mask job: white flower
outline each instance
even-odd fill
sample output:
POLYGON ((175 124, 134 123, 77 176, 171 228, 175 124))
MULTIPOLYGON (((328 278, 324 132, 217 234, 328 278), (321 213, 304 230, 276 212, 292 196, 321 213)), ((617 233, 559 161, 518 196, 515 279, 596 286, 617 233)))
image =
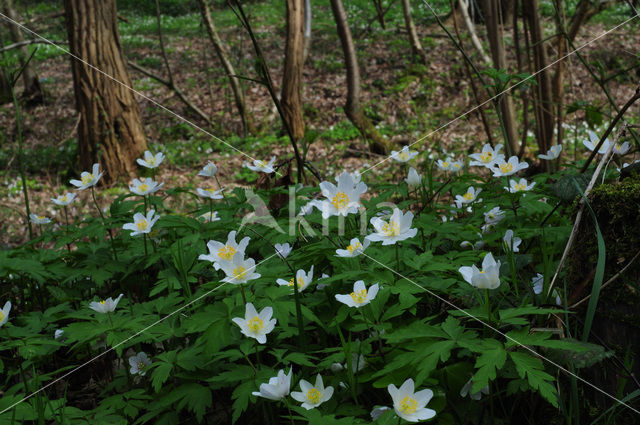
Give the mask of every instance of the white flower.
POLYGON ((443 171, 449 171, 451 166, 451 159, 448 158, 444 160, 439 159, 436 164, 439 169, 443 171))
POLYGON ((4 306, 0 312, 0 327, 4 325, 8 320, 10 311, 12 305, 10 301, 7 301, 4 306))
POLYGON ((358 209, 361 205, 359 201, 360 197, 367 189, 366 183, 361 182, 355 183, 351 174, 345 171, 336 179, 338 184, 337 186, 327 181, 321 182, 319 186, 323 195, 328 199, 321 202, 322 217, 326 219, 334 215, 340 215, 345 216, 351 213, 357 213, 358 209))
POLYGON ((434 417, 436 413, 434 410, 426 408, 426 406, 433 396, 433 391, 429 389, 425 389, 414 393, 414 381, 410 378, 405 381, 399 389, 394 384, 389 384, 388 391, 393 401, 393 406, 395 411, 398 416, 410 422, 417 422, 426 420, 434 417))
POLYGON ((209 211, 199 216, 198 219, 203 219, 205 223, 206 222, 210 222, 219 221, 220 219, 217 215, 217 211, 209 211))
POLYGON ((308 202, 308 203, 301 207, 300 211, 297 216, 304 216, 310 214, 313 210, 314 207, 319 208, 317 209, 322 210, 322 206, 323 202, 319 200, 313 200, 308 202))
POLYGON ((629 142, 624 142, 622 145, 619 143, 614 144, 613 151, 613 153, 620 155, 624 155, 629 151, 631 146, 629 142))
POLYGON ((488 253, 484 258, 482 264, 482 270, 479 270, 474 264, 470 267, 464 266, 459 268, 459 272, 468 283, 479 289, 495 289, 499 287, 500 283, 499 277, 500 261, 495 261, 491 253, 488 253))
POLYGON ((248 337, 255 338, 258 342, 262 344, 266 343, 266 335, 270 333, 274 328, 276 323, 276 319, 271 319, 273 312, 273 308, 269 306, 265 307, 259 314, 252 303, 247 303, 246 306, 244 319, 237 317, 231 320, 240 327, 241 333, 248 337))
POLYGON ((361 244, 358 238, 352 238, 349 245, 344 249, 336 249, 336 255, 340 257, 355 257, 363 253, 366 248, 370 245, 370 240, 365 238, 361 244))
POLYGON ((504 245, 506 250, 515 252, 519 252, 519 246, 523 240, 518 237, 514 237, 514 233, 512 229, 508 229, 505 233, 503 240, 504 245))
POLYGON ((209 255, 202 254, 197 258, 200 260, 204 260, 212 262, 215 269, 217 270, 221 268, 221 263, 226 262, 232 262, 236 254, 239 253, 244 257, 245 250, 248 245, 251 238, 247 236, 242 239, 239 243, 236 243, 236 231, 229 232, 226 244, 211 239, 207 244, 207 247, 209 251, 209 255))
POLYGON ((483 147, 481 153, 476 153, 469 156, 472 160, 469 164, 471 166, 484 166, 488 168, 492 167, 495 161, 504 159, 504 154, 499 153, 502 147, 502 144, 497 144, 495 148, 492 148, 490 144, 486 143, 483 147))
POLYGON ((253 165, 246 162, 243 165, 253 171, 259 172, 263 172, 269 174, 275 172, 274 165, 276 160, 276 156, 274 154, 268 163, 264 161, 260 160, 253 160, 253 165))
POLYGON ((554 160, 558 158, 562 150, 562 145, 554 145, 548 150, 546 154, 540 154, 539 157, 541 159, 550 160, 554 160))
POLYGON ((375 421, 385 413, 386 411, 391 410, 391 408, 387 406, 381 406, 379 407, 374 407, 370 413, 370 415, 373 421, 375 421))
POLYGON ((219 263, 221 269, 225 272, 226 276, 222 281, 234 284, 239 284, 248 282, 250 280, 256 279, 261 277, 261 275, 255 272, 255 260, 251 258, 244 260, 244 252, 236 252, 232 261, 223 261, 219 263))
POLYGON ((524 191, 528 191, 532 190, 536 183, 532 182, 530 185, 525 178, 521 178, 518 182, 514 179, 510 179, 510 187, 502 187, 506 190, 511 193, 515 193, 524 191))
POLYGON ((361 173, 357 170, 351 173, 350 173, 352 177, 354 184, 356 184, 360 182, 361 180, 361 173))
POLYGON ((312 264, 310 271, 307 273, 301 269, 298 270, 295 278, 292 278, 288 281, 279 278, 276 282, 281 286, 288 286, 293 288, 294 284, 294 280, 297 284, 298 290, 300 292, 307 288, 311 281, 312 283, 314 266, 312 264))
POLYGON ((537 273, 537 275, 530 280, 532 280, 533 288, 534 293, 537 295, 541 294, 543 290, 544 278, 543 274, 537 273))
POLYGON ((132 231, 131 236, 135 236, 141 234, 147 234, 151 232, 152 228, 156 222, 160 217, 159 215, 155 216, 155 210, 150 210, 146 216, 141 213, 135 213, 133 217, 134 223, 127 223, 123 225, 123 229, 132 231))
POLYGON ((473 386, 473 381, 471 377, 460 391, 460 396, 465 398, 468 394, 472 400, 481 400, 482 394, 489 395, 489 388, 488 384, 483 388, 479 391, 475 393, 470 393, 473 386))
POLYGON ((94 163, 92 169, 91 173, 85 171, 81 173, 81 180, 74 179, 70 180, 70 184, 76 186, 76 190, 83 190, 90 187, 94 186, 99 180, 104 173, 99 172, 101 166, 97 163, 94 163))
POLYGON ((285 375, 284 370, 279 370, 277 376, 270 378, 268 383, 262 383, 259 388, 259 392, 252 392, 252 395, 261 397, 276 401, 280 400, 290 394, 290 387, 292 375, 292 369, 291 367, 289 373, 285 375))
POLYGON ((410 186, 414 187, 420 185, 421 181, 421 177, 413 167, 410 167, 407 178, 405 178, 405 182, 406 182, 408 186, 410 186))
POLYGON ((44 216, 34 214, 30 214, 30 221, 35 224, 47 224, 51 222, 51 219, 48 218, 44 216))
POLYGON ((460 209, 462 205, 471 203, 476 201, 477 197, 482 190, 483 189, 479 189, 475 190, 474 187, 470 186, 465 194, 461 195, 456 195, 455 200, 456 206, 460 209))
POLYGON ((54 339, 59 339, 63 336, 64 332, 62 329, 56 329, 54 333, 54 339))
POLYGON ((491 226, 493 226, 503 219, 505 215, 505 212, 501 210, 499 206, 493 208, 489 211, 484 213, 485 223, 491 226))
POLYGON ((162 187, 164 183, 159 183, 150 178, 144 178, 142 181, 138 179, 133 179, 133 184, 129 186, 129 190, 133 193, 140 196, 144 196, 151 193, 155 193, 157 191, 162 187))
POLYGON ((71 193, 67 192, 67 193, 63 195, 59 195, 59 196, 55 198, 51 198, 51 201, 55 204, 61 206, 66 206, 70 204, 70 203, 74 201, 77 195, 76 193, 71 193))
POLYGON ((392 151, 390 157, 395 160, 399 162, 403 162, 403 163, 408 161, 415 157, 418 153, 417 151, 409 151, 409 146, 404 146, 401 151, 392 151))
POLYGON ((98 302, 94 301, 90 303, 89 307, 93 310, 100 313, 105 313, 112 312, 116 309, 117 305, 124 294, 121 294, 114 300, 110 297, 105 300, 98 302))
POLYGON ((136 355, 129 357, 129 363, 131 367, 129 372, 133 375, 138 374, 144 376, 148 368, 152 363, 147 354, 143 352, 140 352, 136 355))
POLYGON ((215 200, 224 198, 223 197, 222 192, 225 188, 217 190, 214 188, 207 188, 205 189, 201 188, 197 188, 197 194, 202 197, 215 200))
POLYGON ((343 303, 350 307, 354 307, 359 308, 370 303, 377 295, 379 288, 378 282, 371 286, 367 292, 364 282, 365 281, 359 280, 354 283, 353 290, 350 294, 336 294, 335 297, 338 301, 343 303))
POLYGON ((291 392, 291 397, 295 400, 302 403, 302 407, 309 410, 318 406, 332 397, 334 390, 332 386, 324 387, 323 381, 321 376, 319 373, 316 378, 315 386, 312 386, 310 383, 303 379, 300 380, 300 386, 301 392, 291 392))
MULTIPOLYGON (((598 136, 591 130, 587 130, 590 140, 583 140, 583 145, 591 151, 595 151, 594 150, 600 140, 598 136)), ((599 154, 603 154, 608 151, 611 143, 607 137, 598 151, 599 154)))
POLYGON ((399 241, 414 237, 417 233, 417 228, 411 228, 413 218, 413 214, 410 210, 403 214, 401 210, 395 207, 388 222, 378 217, 371 218, 370 222, 373 226, 376 232, 365 237, 367 239, 374 242, 377 241, 382 241, 382 245, 387 245, 394 244, 399 241))
POLYGON ((198 173, 198 176, 208 177, 212 177, 216 175, 217 171, 217 167, 216 166, 213 162, 209 161, 207 165, 204 166, 202 170, 198 173))
POLYGON ((463 162, 461 161, 453 161, 450 163, 449 170, 453 172, 457 172, 461 170, 463 166, 463 162))
POLYGON ((144 159, 137 159, 137 163, 142 166, 148 168, 153 169, 158 167, 162 163, 165 158, 165 156, 162 152, 158 152, 158 153, 154 155, 148 150, 144 152, 144 159))
POLYGON ((528 168, 528 163, 524 162, 519 162, 517 156, 511 156, 507 162, 503 159, 496 160, 492 168, 493 173, 494 177, 510 176, 524 169, 528 168))
POLYGON ((291 246, 287 243, 281 244, 277 243, 274 245, 276 252, 276 253, 280 258, 284 259, 290 254, 292 250, 291 246))

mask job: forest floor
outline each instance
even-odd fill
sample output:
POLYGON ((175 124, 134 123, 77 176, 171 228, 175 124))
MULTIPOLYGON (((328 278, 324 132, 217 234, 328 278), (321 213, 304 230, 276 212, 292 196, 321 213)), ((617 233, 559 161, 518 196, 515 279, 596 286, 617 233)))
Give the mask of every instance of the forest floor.
MULTIPOLYGON (((352 25, 362 76, 362 102, 366 113, 384 137, 388 137, 397 149, 433 134, 413 147, 420 151, 431 151, 436 158, 449 154, 460 159, 487 141, 477 110, 439 131, 434 131, 477 105, 460 53, 432 20, 417 20, 419 35, 428 54, 428 64, 413 62, 403 25, 397 10, 383 31, 371 14, 363 25, 352 25)), ((215 126, 206 130, 237 148, 259 158, 291 158, 292 151, 266 89, 252 82, 245 82, 248 106, 260 132, 259 136, 244 137, 225 75, 196 14, 184 17, 163 19, 169 61, 176 82, 193 103, 210 115, 215 126)), ((47 103, 22 110, 25 159, 31 211, 52 217, 57 211, 49 199, 71 189, 67 181, 82 172, 75 166, 76 134, 79 116, 75 109, 70 57, 49 46, 42 46, 34 64, 47 93, 47 103)), ((308 132, 307 157, 326 178, 343 169, 355 171, 377 163, 385 157, 368 153, 366 144, 341 110, 346 96, 345 73, 340 46, 331 19, 327 1, 314 9, 314 30, 310 54, 305 64, 303 94, 308 132)), ((168 156, 159 179, 168 187, 176 186, 197 187, 197 172, 209 159, 218 164, 222 186, 245 186, 255 181, 255 174, 242 167, 246 158, 147 101, 140 99, 143 123, 151 151, 163 151, 168 156)), ((604 77, 610 95, 620 106, 634 93, 640 73, 640 33, 637 22, 617 30, 580 50, 581 55, 597 74, 604 77)), ((15 245, 25 242, 24 203, 17 171, 17 134, 13 104, 0 105, 0 131, 2 143, 0 154, 0 195, 3 199, 0 221, 0 245, 15 245)), ((576 56, 566 58, 567 70, 564 105, 576 105, 576 112, 567 114, 565 122, 571 126, 583 123, 587 109, 608 119, 609 104, 602 90, 576 56)), ((124 51, 128 58, 166 77, 156 32, 155 17, 125 16, 128 21, 119 23, 124 51)), ((284 13, 268 19, 256 11, 255 28, 275 83, 281 83, 285 33, 284 13)), ((177 114, 202 127, 206 127, 175 95, 156 81, 130 70, 134 88, 177 114)), ((239 73, 254 78, 254 54, 246 36, 235 22, 227 21, 219 29, 223 39, 228 44, 239 73)), ((585 26, 575 42, 579 47, 630 16, 619 15, 608 22, 594 22, 585 26)), ((71 216, 83 215, 92 208, 87 194, 80 194, 85 202, 76 203, 71 216)), ((495 113, 489 103, 484 109, 491 124, 494 138, 499 136, 499 127, 495 113)), ((46 33, 64 38, 62 17, 47 26, 46 33)), ((99 199, 126 192, 126 181, 121 181, 119 186, 100 191, 99 199)), ((537 149, 531 133, 525 158, 536 162, 537 149)), ((472 58, 480 63, 477 53, 465 37, 465 47, 472 58)), ((374 169, 374 173, 387 173, 393 165, 387 162, 374 169)), ((549 16, 544 24, 550 35, 555 25, 549 16)), ((509 49, 510 61, 515 62, 515 51, 509 49)), ((505 34, 509 43, 512 29, 507 28, 505 34)), ((479 36, 483 37, 484 27, 477 25, 479 36)), ((516 102, 521 105, 521 92, 516 93, 516 102)), ((455 31, 449 19, 449 30, 455 31)))

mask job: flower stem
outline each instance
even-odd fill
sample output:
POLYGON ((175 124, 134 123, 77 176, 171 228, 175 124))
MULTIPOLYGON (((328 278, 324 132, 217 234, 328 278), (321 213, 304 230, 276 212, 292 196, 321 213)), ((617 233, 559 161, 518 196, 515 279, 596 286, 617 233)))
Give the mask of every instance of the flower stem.
POLYGON ((111 243, 111 245, 115 260, 118 261, 117 253, 115 247, 114 240, 111 228, 107 226, 104 215, 103 214, 101 209, 100 208, 96 198, 95 193, 94 186, 91 186, 91 191, 93 200, 96 207, 103 222, 103 225, 107 228, 111 243))
POLYGON ((145 233, 144 232, 143 236, 145 256, 148 256, 147 239, 147 234, 145 233))
MULTIPOLYGON (((517 279, 515 267, 515 260, 514 258, 515 256, 511 246, 509 250, 508 256, 510 265, 511 273, 511 281, 516 293, 516 297, 519 298, 519 291, 517 285, 517 279)), ((513 244, 513 240, 511 244, 512 246, 513 244)))
POLYGON ((241 294, 243 302, 245 305, 247 304, 246 297, 243 285, 241 283, 240 286, 241 294))
POLYGON ((485 289, 485 302, 487 310, 487 315, 488 321, 491 321, 492 320, 491 313, 491 306, 489 300, 489 289, 485 289))
POLYGON ((111 326, 111 329, 114 329, 114 327, 111 316, 109 311, 107 311, 108 318, 111 326))
MULTIPOLYGON (((62 208, 64 208, 65 217, 66 227, 66 235, 69 236, 69 223, 67 206, 66 205, 62 208)), ((70 243, 66 243, 69 254, 71 252, 70 243)))

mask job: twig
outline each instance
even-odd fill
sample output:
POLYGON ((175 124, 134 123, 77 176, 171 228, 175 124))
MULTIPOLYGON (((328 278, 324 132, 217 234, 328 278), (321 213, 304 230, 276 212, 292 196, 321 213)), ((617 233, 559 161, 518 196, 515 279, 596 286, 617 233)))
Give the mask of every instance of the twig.
POLYGON ((40 39, 34 39, 32 40, 25 40, 7 45, 0 48, 0 53, 14 49, 33 44, 67 44, 67 41, 51 41, 40 39))
MULTIPOLYGON (((480 54, 483 60, 487 65, 491 66, 492 62, 491 60, 484 50, 480 41, 475 31, 473 23, 472 23, 469 15, 467 6, 464 0, 458 0, 458 4, 465 24, 470 35, 472 43, 477 50, 480 54)), ((455 16, 454 19, 455 22, 455 16)))
MULTIPOLYGON (((612 283, 626 271, 634 262, 640 255, 640 250, 635 255, 620 271, 601 286, 601 290, 607 286, 612 283)), ((584 298, 569 307, 569 309, 573 309, 585 302, 592 296, 590 294, 584 298)))
MULTIPOLYGON (((601 170, 607 162, 608 158, 612 155, 614 145, 627 127, 624 124, 616 136, 614 143, 611 143, 606 153, 602 157, 587 187, 584 192, 584 196, 580 199, 579 204, 580 206, 568 241, 555 273, 549 285, 547 295, 551 294, 555 282, 567 258, 577 234, 584 210, 586 204, 585 199, 594 187, 601 170)), ((597 146, 593 151, 597 153, 597 146)))

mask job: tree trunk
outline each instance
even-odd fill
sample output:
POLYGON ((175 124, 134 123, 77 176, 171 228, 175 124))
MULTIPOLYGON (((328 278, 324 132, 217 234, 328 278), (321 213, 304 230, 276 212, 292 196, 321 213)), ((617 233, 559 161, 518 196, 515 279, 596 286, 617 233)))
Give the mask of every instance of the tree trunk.
POLYGON ((235 77, 236 73, 230 60, 226 49, 213 24, 211 17, 209 8, 206 0, 198 0, 202 17, 210 39, 218 57, 222 64, 228 76, 233 93, 237 109, 242 121, 244 129, 253 135, 258 134, 252 120, 247 110, 244 90, 242 88, 239 79, 235 77))
MULTIPOLYGON (((500 5, 498 0, 483 0, 483 9, 490 47, 492 57, 495 69, 507 70, 505 54, 504 43, 502 35, 502 29, 499 18, 500 10, 500 5)), ((507 152, 514 154, 518 151, 518 130, 516 118, 516 113, 513 99, 510 93, 504 93, 499 98, 499 106, 505 131, 506 143, 508 143, 508 148, 507 152)))
MULTIPOLYGON (((35 71, 31 62, 27 63, 29 56, 29 51, 26 45, 19 48, 19 58, 20 64, 23 68, 22 75, 24 86, 23 97, 27 99, 30 104, 43 103, 44 97, 38 76, 35 71)), ((13 6, 12 0, 0 0, 2 2, 4 13, 11 19, 17 22, 21 22, 13 6)), ((21 28, 9 22, 7 24, 12 38, 15 43, 19 43, 25 40, 21 28)))
POLYGON ((304 0, 304 11, 305 15, 304 26, 304 44, 303 63, 306 62, 310 49, 311 41, 312 14, 312 8, 310 0, 304 0))
POLYGON ((421 45, 417 32, 415 25, 412 18, 410 0, 401 0, 406 29, 408 33, 409 38, 413 57, 418 57, 423 61, 421 62, 427 63, 427 58, 426 54, 421 45))
POLYGON ((304 0, 286 0, 287 8, 287 34, 285 50, 285 58, 282 89, 281 94, 281 105, 284 116, 290 128, 292 136, 297 144, 304 137, 305 129, 305 125, 303 116, 302 93, 302 79, 304 44, 304 0))
POLYGON ((346 13, 341 0, 331 0, 331 7, 336 22, 338 34, 340 39, 344 55, 347 74, 347 98, 345 108, 347 116, 364 137, 368 140, 372 151, 380 153, 387 153, 390 149, 390 142, 381 137, 373 125, 362 112, 360 104, 360 75, 353 41, 349 27, 346 13))
POLYGON ((71 53, 80 59, 72 58, 71 62, 77 110, 82 114, 78 130, 80 166, 84 169, 90 169, 92 163, 100 161, 106 172, 105 177, 109 183, 121 177, 129 178, 138 175, 136 160, 147 147, 138 106, 133 92, 124 86, 132 86, 122 51, 117 24, 116 0, 64 0, 65 15, 71 53))
POLYGON ((536 118, 536 132, 538 147, 541 153, 546 153, 553 141, 554 114, 553 110, 554 106, 551 94, 551 77, 548 69, 543 70, 548 64, 548 60, 546 50, 546 45, 543 44, 544 35, 540 21, 538 0, 528 0, 523 2, 523 13, 529 23, 529 27, 531 34, 531 45, 533 46, 534 72, 539 71, 536 76, 536 80, 537 84, 533 87, 535 93, 534 114, 536 118))

